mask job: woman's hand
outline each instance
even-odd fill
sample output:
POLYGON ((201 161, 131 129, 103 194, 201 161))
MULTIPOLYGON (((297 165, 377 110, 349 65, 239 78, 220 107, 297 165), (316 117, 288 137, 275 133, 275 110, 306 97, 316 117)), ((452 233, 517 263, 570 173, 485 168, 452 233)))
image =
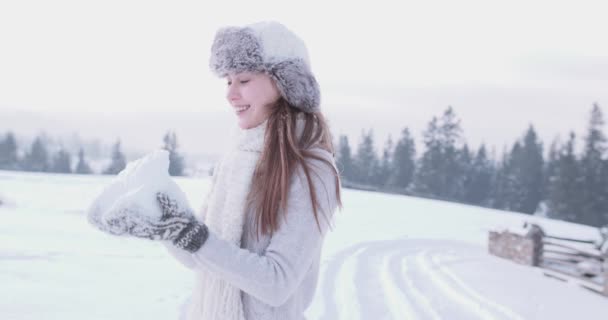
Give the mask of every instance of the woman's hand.
POLYGON ((207 227, 197 221, 189 207, 180 210, 176 201, 170 198, 165 193, 157 193, 157 201, 162 210, 162 215, 159 220, 142 215, 135 215, 131 217, 133 223, 130 226, 128 233, 136 237, 157 240, 168 240, 178 247, 191 252, 197 251, 207 238, 208 232, 207 227))

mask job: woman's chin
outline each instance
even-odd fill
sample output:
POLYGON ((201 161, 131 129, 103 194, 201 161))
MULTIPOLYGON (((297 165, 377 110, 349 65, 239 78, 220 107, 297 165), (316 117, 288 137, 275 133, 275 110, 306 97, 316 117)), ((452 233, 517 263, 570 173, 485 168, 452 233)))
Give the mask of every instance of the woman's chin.
POLYGON ((256 126, 250 121, 249 121, 246 119, 239 118, 238 122, 238 126, 242 129, 244 130, 252 128, 256 126))
POLYGON ((258 126, 264 122, 265 118, 263 119, 253 119, 253 120, 246 117, 240 117, 239 115, 238 123, 239 127, 244 130, 254 128, 258 126))

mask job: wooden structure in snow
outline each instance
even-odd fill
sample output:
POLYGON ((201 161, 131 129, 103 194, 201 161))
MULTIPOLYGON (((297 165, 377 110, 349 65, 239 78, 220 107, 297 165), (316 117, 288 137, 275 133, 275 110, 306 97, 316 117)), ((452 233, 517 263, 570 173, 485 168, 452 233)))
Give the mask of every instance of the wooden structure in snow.
POLYGON ((601 229, 602 241, 568 238, 546 234, 539 225, 526 223, 521 230, 489 231, 488 251, 492 254, 521 264, 539 267, 544 275, 563 281, 577 284, 592 291, 608 296, 608 229, 601 229))

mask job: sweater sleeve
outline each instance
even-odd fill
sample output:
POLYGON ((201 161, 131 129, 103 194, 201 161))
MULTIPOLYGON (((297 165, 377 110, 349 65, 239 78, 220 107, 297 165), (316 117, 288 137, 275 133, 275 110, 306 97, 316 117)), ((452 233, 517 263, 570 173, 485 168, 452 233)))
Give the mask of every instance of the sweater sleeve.
POLYGON ((321 251, 322 242, 337 206, 336 187, 336 178, 332 168, 318 160, 311 160, 311 178, 319 205, 318 216, 320 231, 314 216, 307 180, 302 169, 296 171, 292 179, 288 196, 286 215, 277 231, 275 231, 265 252, 260 255, 227 242, 210 232, 205 244, 196 252, 192 254, 198 265, 209 269, 233 285, 271 306, 279 306, 285 303, 300 284, 312 264, 313 258, 321 251))

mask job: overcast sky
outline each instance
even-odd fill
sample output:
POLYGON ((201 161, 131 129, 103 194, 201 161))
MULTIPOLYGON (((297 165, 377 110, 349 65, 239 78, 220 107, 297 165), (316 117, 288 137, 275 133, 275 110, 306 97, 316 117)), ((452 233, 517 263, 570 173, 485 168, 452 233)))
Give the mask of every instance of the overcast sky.
POLYGON ((221 152, 225 130, 236 123, 224 97, 224 81, 214 77, 208 69, 209 50, 216 30, 224 25, 241 25, 261 20, 279 20, 303 38, 308 47, 313 71, 321 85, 322 107, 329 119, 334 135, 346 134, 356 143, 363 129, 373 128, 379 150, 390 133, 395 140, 403 127, 408 126, 418 138, 430 119, 452 105, 462 120, 465 135, 473 147, 484 141, 500 149, 521 135, 532 122, 547 143, 557 134, 564 136, 571 128, 581 134, 594 101, 608 111, 608 44, 606 38, 608 5, 601 1, 365 1, 360 5, 353 1, 245 1, 33 1, 0 1, 0 134, 9 129, 19 134, 32 134, 39 131, 61 134, 77 131, 84 138, 123 139, 125 145, 151 149, 158 144, 165 130, 175 128, 186 152, 221 152))

